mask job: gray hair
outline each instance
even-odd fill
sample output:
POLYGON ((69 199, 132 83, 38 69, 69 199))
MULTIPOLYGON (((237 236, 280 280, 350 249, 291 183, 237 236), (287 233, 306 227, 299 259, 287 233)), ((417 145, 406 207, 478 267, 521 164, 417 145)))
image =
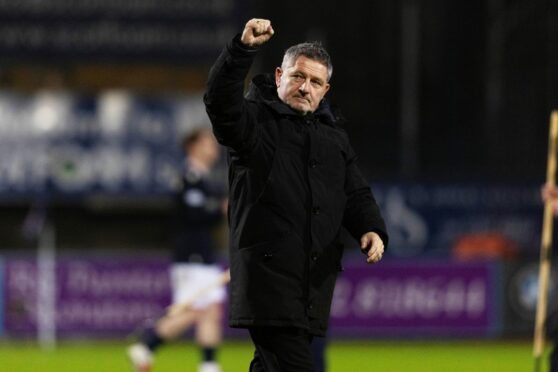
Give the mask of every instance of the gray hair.
POLYGON ((330 56, 320 42, 316 41, 312 42, 306 42, 294 45, 290 47, 285 51, 282 63, 282 68, 284 69, 293 66, 298 57, 303 56, 319 62, 327 67, 328 76, 327 79, 329 81, 332 75, 333 69, 330 56))

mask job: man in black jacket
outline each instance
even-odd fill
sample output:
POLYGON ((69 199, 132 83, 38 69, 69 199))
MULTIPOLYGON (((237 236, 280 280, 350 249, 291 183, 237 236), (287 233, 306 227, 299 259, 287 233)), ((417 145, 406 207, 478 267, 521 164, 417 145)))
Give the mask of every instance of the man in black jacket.
POLYGON ((244 31, 230 42, 211 69, 204 101, 217 140, 229 149, 229 210, 231 277, 229 326, 248 328, 256 349, 250 371, 313 371, 309 343, 314 335, 325 336, 336 277, 341 268, 342 246, 338 237, 343 226, 359 241, 369 264, 381 259, 387 240, 385 224, 367 183, 356 166, 356 156, 345 133, 339 126, 339 117, 330 107, 324 97, 329 88, 332 67, 328 53, 317 43, 303 43, 289 48, 274 75, 255 76, 244 98, 244 81, 259 47, 270 39, 274 32, 269 19, 252 19, 246 23, 244 31))

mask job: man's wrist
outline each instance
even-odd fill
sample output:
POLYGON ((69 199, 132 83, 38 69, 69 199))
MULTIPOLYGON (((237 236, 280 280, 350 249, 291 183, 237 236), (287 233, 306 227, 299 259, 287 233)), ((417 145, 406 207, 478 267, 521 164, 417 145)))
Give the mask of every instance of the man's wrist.
POLYGON ((260 46, 251 46, 243 43, 241 39, 241 34, 237 34, 232 40, 232 44, 237 48, 248 53, 252 53, 257 52, 260 48, 260 46))

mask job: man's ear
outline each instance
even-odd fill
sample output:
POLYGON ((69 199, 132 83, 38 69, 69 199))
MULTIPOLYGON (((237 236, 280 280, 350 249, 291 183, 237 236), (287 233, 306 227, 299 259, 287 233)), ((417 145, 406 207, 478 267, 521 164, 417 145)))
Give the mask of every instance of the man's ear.
POLYGON ((280 86, 280 83, 283 72, 283 70, 279 67, 277 67, 275 71, 275 80, 277 88, 281 87, 280 86))
POLYGON ((325 90, 320 100, 320 101, 323 100, 330 88, 330 84, 328 83, 326 83, 324 87, 325 90))

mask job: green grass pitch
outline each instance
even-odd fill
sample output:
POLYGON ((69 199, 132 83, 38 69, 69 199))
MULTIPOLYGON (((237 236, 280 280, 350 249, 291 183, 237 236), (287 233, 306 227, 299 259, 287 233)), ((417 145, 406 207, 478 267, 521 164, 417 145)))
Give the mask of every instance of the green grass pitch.
MULTIPOLYGON (((529 341, 418 341, 348 341, 332 340, 328 348, 328 357, 329 372, 355 372, 372 371, 391 372, 457 372, 461 371, 480 372, 488 371, 493 372, 533 371, 532 347, 529 341)), ((87 341, 62 342, 55 350, 41 350, 33 342, 9 341, 0 341, 0 371, 13 372, 62 372, 66 371, 93 372, 114 372, 131 370, 124 353, 126 345, 124 342, 87 341)), ((178 371, 195 371, 199 358, 198 351, 192 342, 180 342, 164 346, 158 354, 153 372, 178 371)), ((220 350, 219 356, 224 372, 247 372, 252 352, 251 344, 241 341, 227 341, 220 350)), ((546 371, 546 357, 541 370, 546 371)))

